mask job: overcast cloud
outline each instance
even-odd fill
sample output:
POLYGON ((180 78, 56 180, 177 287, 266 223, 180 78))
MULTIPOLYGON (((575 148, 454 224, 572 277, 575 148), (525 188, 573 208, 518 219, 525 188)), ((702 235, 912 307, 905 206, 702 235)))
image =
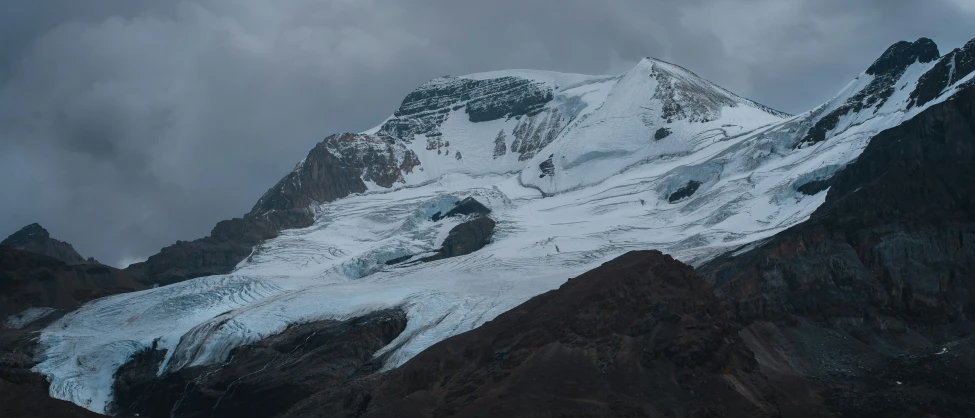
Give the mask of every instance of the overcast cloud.
POLYGON ((365 130, 381 122, 413 88, 434 77, 509 68, 531 68, 595 74, 624 72, 646 55, 678 63, 735 92, 775 108, 797 114, 829 99, 895 41, 932 37, 944 53, 975 36, 972 0, 719 0, 711 1, 585 0, 502 0, 480 1, 416 0, 87 0, 4 0, 0 35, 0 238, 31 222, 38 222, 83 254, 117 266, 143 258, 176 241, 203 237, 217 221, 241 215, 321 139, 331 133, 365 130))

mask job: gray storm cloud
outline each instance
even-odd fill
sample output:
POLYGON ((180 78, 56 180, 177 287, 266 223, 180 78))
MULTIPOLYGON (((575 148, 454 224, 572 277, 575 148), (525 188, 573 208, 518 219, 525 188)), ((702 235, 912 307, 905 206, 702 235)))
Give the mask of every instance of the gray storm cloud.
POLYGON ((898 40, 930 36, 946 51, 974 37, 975 9, 963 1, 872 1, 806 0, 649 1, 501 0, 492 1, 376 0, 234 0, 91 2, 43 0, 9 4, 0 18, 0 206, 0 236, 37 221, 87 255, 118 266, 150 255, 166 244, 205 236, 216 221, 241 215, 322 137, 335 132, 364 130, 381 122, 410 90, 432 77, 509 68, 532 68, 585 73, 621 73, 645 55, 676 62, 740 94, 781 110, 800 113, 826 100, 859 73, 890 44, 898 40))

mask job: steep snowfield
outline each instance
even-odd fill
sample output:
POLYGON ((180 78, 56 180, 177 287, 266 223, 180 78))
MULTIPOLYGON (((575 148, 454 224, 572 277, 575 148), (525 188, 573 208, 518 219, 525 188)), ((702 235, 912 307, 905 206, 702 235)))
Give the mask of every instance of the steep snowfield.
MULTIPOLYGON (((923 107, 905 110, 909 88, 898 89, 880 108, 871 107, 842 119, 825 141, 798 148, 796 143, 818 116, 848 99, 868 82, 863 75, 829 103, 811 112, 790 118, 728 93, 679 67, 648 59, 621 77, 595 77, 523 71, 471 75, 472 80, 513 76, 533 79, 554 88, 553 98, 539 114, 472 123, 456 108, 439 127, 442 143, 430 148, 430 137, 417 136, 407 145, 418 154, 424 171, 413 172, 397 190, 375 186, 368 192, 318 206, 315 225, 286 232, 262 245, 230 275, 205 277, 154 289, 97 300, 55 322, 41 334, 42 356, 36 370, 51 378, 51 395, 102 413, 111 400, 112 373, 135 352, 154 344, 169 351, 161 371, 223 361, 233 348, 279 332, 291 324, 327 318, 347 318, 387 307, 402 307, 408 314, 408 329, 378 354, 390 353, 386 368, 396 367, 433 343, 478 326, 514 306, 628 250, 657 249, 696 265, 722 252, 753 243, 806 219, 824 201, 825 191, 810 196, 796 191, 803 184, 826 178, 857 157, 872 135, 921 111, 923 107), (468 195, 487 205, 498 225, 491 244, 473 254, 427 263, 386 266, 386 260, 435 250, 458 219, 431 220, 431 216, 468 195), (524 132, 529 121, 543 143, 530 158, 521 158, 514 140, 533 140, 524 132), (547 174, 539 166, 551 156, 555 173, 547 174), (663 139, 654 139, 655 132, 665 126, 672 132, 663 139), (501 136, 506 152, 499 155, 501 136), (544 136, 554 129, 550 143, 544 136)), ((908 87, 934 63, 915 63, 897 83, 908 87)), ((929 107, 954 93, 950 88, 929 107)))

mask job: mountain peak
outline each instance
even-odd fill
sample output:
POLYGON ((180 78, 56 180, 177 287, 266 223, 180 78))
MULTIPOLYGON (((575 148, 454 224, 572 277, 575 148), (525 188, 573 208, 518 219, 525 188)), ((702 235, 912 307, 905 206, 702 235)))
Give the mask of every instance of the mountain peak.
POLYGON ((2 241, 0 245, 5 245, 13 247, 17 247, 33 241, 49 239, 50 235, 49 232, 38 223, 31 223, 12 234, 2 241))
POLYGON ((51 238, 49 232, 38 223, 33 223, 26 226, 4 239, 0 244, 11 247, 15 249, 26 251, 51 257, 70 265, 77 264, 85 264, 87 261, 79 254, 74 249, 71 244, 51 238))
POLYGON ((922 37, 913 42, 904 41, 900 41, 890 46, 865 72, 870 75, 878 75, 890 73, 900 73, 908 66, 916 62, 926 63, 936 60, 941 56, 937 46, 931 39, 922 37))
POLYGON ((662 115, 668 122, 677 119, 689 119, 693 121, 706 121, 718 119, 722 107, 736 107, 740 105, 757 108, 772 115, 783 118, 791 115, 768 107, 742 97, 702 77, 682 66, 654 57, 644 57, 632 71, 642 75, 647 74, 658 82, 654 97, 664 102, 664 111, 662 115))

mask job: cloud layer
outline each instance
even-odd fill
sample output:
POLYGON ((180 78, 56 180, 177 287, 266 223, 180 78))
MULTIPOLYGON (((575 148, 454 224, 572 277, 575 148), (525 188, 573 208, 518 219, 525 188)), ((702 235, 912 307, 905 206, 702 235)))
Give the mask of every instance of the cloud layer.
POLYGON ((669 1, 498 0, 489 2, 426 0, 232 0, 93 2, 44 0, 18 3, 0 18, 0 225, 3 236, 31 222, 41 222, 58 238, 72 243, 83 254, 118 266, 147 256, 178 239, 204 237, 218 220, 241 215, 322 137, 335 132, 364 130, 381 122, 412 88, 436 76, 512 68, 533 68, 582 73, 622 73, 645 55, 676 62, 738 93, 781 110, 800 113, 830 98, 894 41, 929 36, 945 51, 975 36, 968 23, 975 21, 975 10, 960 0, 904 1, 777 0, 669 1))

